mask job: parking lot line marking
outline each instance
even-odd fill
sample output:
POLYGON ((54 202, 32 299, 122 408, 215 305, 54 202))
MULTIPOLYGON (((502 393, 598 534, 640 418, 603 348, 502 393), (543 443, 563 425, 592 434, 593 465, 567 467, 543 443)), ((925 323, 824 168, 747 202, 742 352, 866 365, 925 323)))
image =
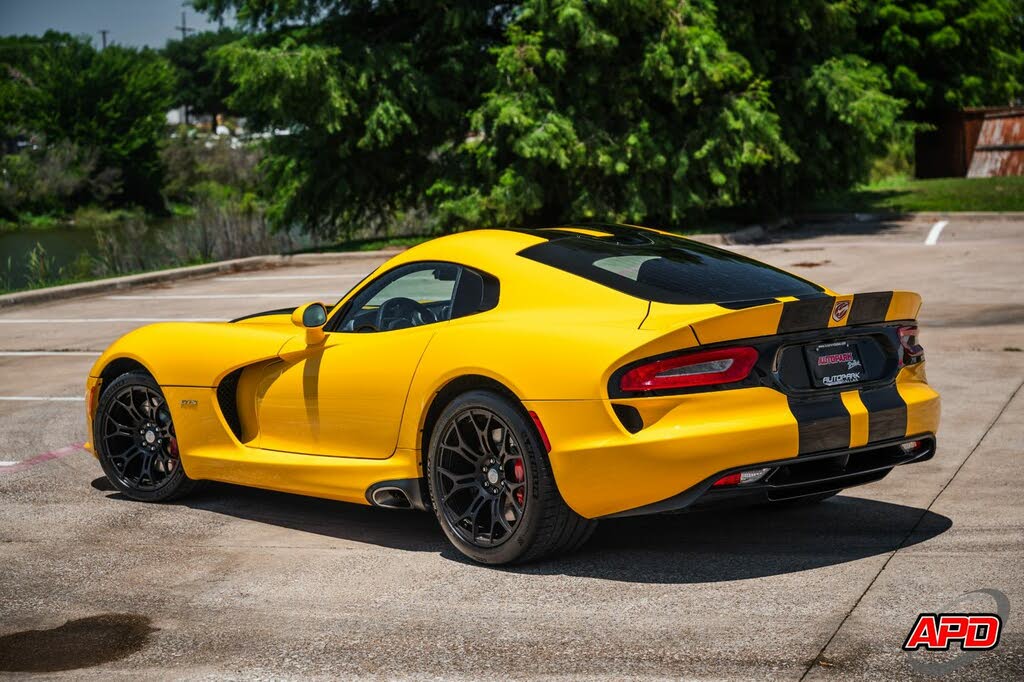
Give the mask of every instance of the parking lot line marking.
POLYGON ((0 467, 0 472, 5 473, 14 473, 28 468, 40 463, 75 453, 80 451, 84 451, 84 443, 76 443, 71 445, 51 451, 37 455, 26 460, 17 462, 4 462, 2 467, 0 467))
POLYGON ((80 356, 95 357, 100 355, 101 353, 97 351, 0 351, 0 357, 19 357, 42 356, 80 356))
POLYGON ((0 324, 68 324, 133 322, 147 323, 166 322, 225 322, 226 318, 5 318, 0 318, 0 324))
POLYGON ((906 533, 901 541, 893 550, 889 551, 881 566, 858 597, 815 657, 811 659, 798 682, 803 682, 815 667, 815 662, 820 661, 853 614, 857 610, 867 593, 871 591, 878 579, 887 568, 892 559, 907 545, 907 541, 915 534, 938 500, 988 437, 993 427, 997 424, 1021 390, 1024 389, 1024 382, 1020 382, 1006 401, 953 473, 946 480, 927 506, 921 512, 912 528, 906 533))
POLYGON ((339 298, 344 294, 336 293, 299 293, 280 292, 279 293, 241 294, 148 294, 126 295, 112 295, 104 297, 109 300, 235 300, 281 298, 290 298, 298 301, 321 298, 335 299, 339 298))
POLYGON ((84 401, 84 396, 80 397, 72 396, 0 396, 0 401, 41 401, 64 402, 80 402, 84 401))
POLYGON ((925 245, 932 246, 937 244, 942 231, 948 224, 948 221, 944 220, 940 220, 933 225, 926 238, 925 245))
POLYGON ((325 274, 321 275, 277 275, 255 276, 227 276, 218 278, 219 281, 228 282, 272 281, 289 281, 329 279, 356 280, 362 279, 366 275, 342 274, 325 274))

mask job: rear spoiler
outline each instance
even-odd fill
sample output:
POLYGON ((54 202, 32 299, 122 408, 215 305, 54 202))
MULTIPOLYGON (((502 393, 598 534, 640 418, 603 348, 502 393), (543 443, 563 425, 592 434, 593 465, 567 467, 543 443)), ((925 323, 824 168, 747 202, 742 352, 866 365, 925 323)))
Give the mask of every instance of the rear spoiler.
POLYGON ((916 319, 921 303, 920 294, 906 291, 890 291, 839 295, 820 294, 807 297, 766 301, 730 302, 708 307, 721 312, 701 315, 699 319, 693 319, 693 313, 680 314, 678 306, 652 302, 650 313, 640 328, 659 329, 678 327, 688 323, 692 329, 698 344, 703 345, 725 341, 850 326, 916 319))

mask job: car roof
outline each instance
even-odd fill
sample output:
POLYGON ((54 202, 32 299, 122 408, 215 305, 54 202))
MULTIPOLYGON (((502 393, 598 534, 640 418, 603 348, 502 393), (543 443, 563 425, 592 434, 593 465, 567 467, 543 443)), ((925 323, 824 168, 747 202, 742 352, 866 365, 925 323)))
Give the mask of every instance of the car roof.
POLYGON ((526 230, 494 229, 479 229, 446 235, 409 248, 396 258, 393 262, 410 262, 432 260, 460 262, 480 267, 495 260, 504 259, 530 246, 544 242, 545 238, 526 230))
POLYGON ((743 302, 747 304, 770 301, 780 296, 807 296, 823 294, 823 287, 780 269, 739 254, 658 230, 628 225, 595 223, 583 225, 567 225, 534 230, 500 229, 476 230, 442 237, 412 248, 393 261, 397 264, 418 261, 453 261, 486 271, 500 279, 507 274, 532 284, 535 292, 543 292, 548 297, 559 298, 570 279, 580 278, 638 299, 678 305, 699 305, 743 302))
POLYGON ((500 269, 501 262, 527 248, 547 241, 579 235, 597 238, 620 237, 641 232, 669 233, 633 225, 595 223, 591 224, 571 224, 534 229, 522 228, 484 228, 450 234, 410 247, 392 260, 393 264, 432 260, 460 262, 472 266, 485 268, 489 265, 500 269))

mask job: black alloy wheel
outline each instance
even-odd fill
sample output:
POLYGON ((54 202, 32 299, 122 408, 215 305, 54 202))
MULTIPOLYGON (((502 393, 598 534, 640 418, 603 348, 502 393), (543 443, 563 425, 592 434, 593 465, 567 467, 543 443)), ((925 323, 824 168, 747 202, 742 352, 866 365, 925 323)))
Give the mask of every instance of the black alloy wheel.
POLYGON ((446 520, 462 540, 478 547, 494 547, 508 540, 522 520, 527 502, 527 471, 520 446, 508 425, 496 413, 484 408, 470 408, 457 415, 448 424, 439 442, 440 451, 435 470, 439 501, 446 520))
POLYGON ((95 446, 104 472, 109 480, 126 496, 144 501, 162 501, 183 495, 191 490, 195 482, 188 478, 183 471, 177 445, 177 439, 168 405, 159 387, 151 377, 142 373, 128 373, 117 378, 102 392, 94 423, 93 434, 95 446))
POLYGON ((444 408, 433 427, 427 451, 427 477, 433 509, 446 536, 462 554, 480 563, 499 564, 529 561, 553 554, 570 551, 582 545, 593 532, 597 522, 578 516, 563 500, 557 488, 540 435, 522 405, 508 396, 485 390, 474 390, 458 396, 444 408))

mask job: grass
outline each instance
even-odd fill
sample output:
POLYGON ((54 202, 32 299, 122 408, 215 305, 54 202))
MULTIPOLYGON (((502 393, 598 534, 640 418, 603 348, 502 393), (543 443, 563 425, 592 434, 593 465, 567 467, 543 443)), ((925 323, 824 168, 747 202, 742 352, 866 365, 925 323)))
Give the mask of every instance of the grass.
POLYGON ((62 270, 58 276, 44 281, 18 287, 14 287, 0 275, 0 295, 29 291, 33 290, 127 276, 157 272, 189 266, 202 265, 213 261, 200 258, 190 260, 154 268, 130 269, 123 272, 96 274, 74 273, 68 274, 62 270))
POLYGON ((71 227, 88 229, 107 228, 134 219, 142 220, 146 217, 145 211, 135 208, 125 208, 109 209, 93 206, 82 206, 70 213, 52 214, 41 214, 23 213, 18 216, 16 221, 0 219, 0 232, 29 231, 42 231, 58 228, 71 227))
POLYGON ((1024 176, 988 178, 949 178, 926 180, 917 180, 904 177, 896 177, 819 198, 807 206, 810 210, 818 212, 917 212, 976 211, 987 212, 1010 211, 1024 211, 1024 176))

